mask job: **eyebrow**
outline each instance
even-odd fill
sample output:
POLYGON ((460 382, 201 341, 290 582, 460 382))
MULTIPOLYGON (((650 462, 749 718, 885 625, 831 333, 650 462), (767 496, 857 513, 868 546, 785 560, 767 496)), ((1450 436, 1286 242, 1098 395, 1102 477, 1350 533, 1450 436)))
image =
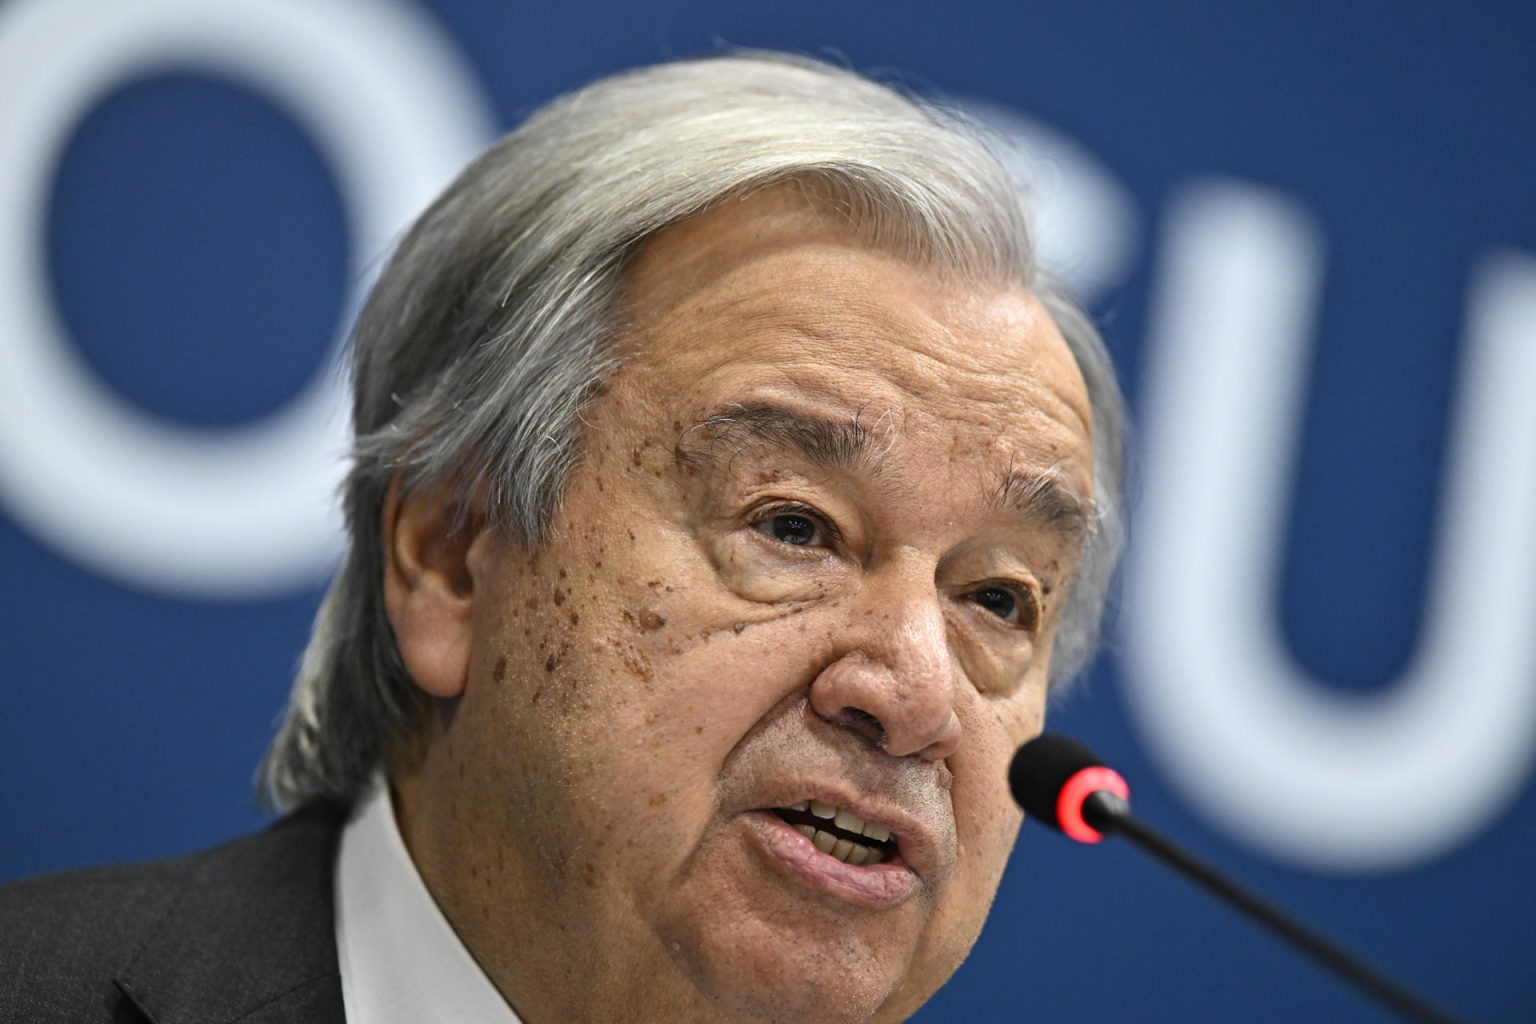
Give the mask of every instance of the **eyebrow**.
POLYGON ((1005 475, 994 494, 994 503, 1044 525, 1069 539, 1081 540, 1089 534, 1097 518, 1097 505, 1093 500, 1082 495, 1062 482, 1056 468, 1041 471, 1027 472, 1011 470, 1005 475))
MULTIPOLYGON (((679 465, 703 468, 728 464, 755 442, 793 453, 823 467, 879 469, 889 451, 892 438, 879 426, 886 421, 882 416, 873 427, 863 424, 859 415, 846 418, 830 418, 762 402, 736 405, 698 422, 683 431, 673 451, 679 465)), ((1056 468, 1034 471, 1009 468, 990 495, 993 507, 1006 509, 1076 542, 1087 536, 1097 516, 1096 503, 1065 484, 1056 468)))
POLYGON ((834 419, 801 412, 773 404, 753 403, 732 406, 728 411, 713 415, 693 425, 682 433, 674 450, 678 463, 696 466, 735 458, 752 442, 794 452, 819 465, 834 468, 878 467, 889 446, 861 422, 857 415, 847 419, 834 419))

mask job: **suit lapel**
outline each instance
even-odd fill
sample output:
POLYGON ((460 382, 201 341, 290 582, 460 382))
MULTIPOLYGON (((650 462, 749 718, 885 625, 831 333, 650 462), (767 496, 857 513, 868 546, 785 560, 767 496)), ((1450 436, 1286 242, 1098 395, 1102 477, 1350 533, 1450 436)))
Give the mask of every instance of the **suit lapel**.
POLYGON ((210 852, 140 948, 114 980, 119 990, 154 1024, 219 1024, 282 1021, 340 1024, 344 1017, 334 937, 332 875, 341 822, 339 810, 316 802, 261 833, 210 852))

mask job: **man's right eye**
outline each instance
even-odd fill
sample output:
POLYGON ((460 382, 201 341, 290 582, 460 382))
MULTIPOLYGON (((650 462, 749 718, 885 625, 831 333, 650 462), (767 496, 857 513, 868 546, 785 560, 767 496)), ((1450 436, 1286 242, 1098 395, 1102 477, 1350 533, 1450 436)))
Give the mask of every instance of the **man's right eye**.
POLYGON ((758 521, 754 526, 758 531, 782 543, 799 547, 811 547, 822 546, 827 543, 827 532, 818 516, 797 510, 787 510, 772 514, 758 521))

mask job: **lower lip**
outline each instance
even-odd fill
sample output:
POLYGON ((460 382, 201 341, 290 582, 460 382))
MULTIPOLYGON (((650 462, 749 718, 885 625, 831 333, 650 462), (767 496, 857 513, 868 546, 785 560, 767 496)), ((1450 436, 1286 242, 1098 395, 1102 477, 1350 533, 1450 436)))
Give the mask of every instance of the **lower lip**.
POLYGON ((742 815, 749 831, 773 861, 790 874, 816 889, 855 904, 877 908, 893 906, 910 898, 921 884, 916 874, 898 859, 862 866, 848 864, 818 850, 808 838, 772 812, 755 811, 742 815))

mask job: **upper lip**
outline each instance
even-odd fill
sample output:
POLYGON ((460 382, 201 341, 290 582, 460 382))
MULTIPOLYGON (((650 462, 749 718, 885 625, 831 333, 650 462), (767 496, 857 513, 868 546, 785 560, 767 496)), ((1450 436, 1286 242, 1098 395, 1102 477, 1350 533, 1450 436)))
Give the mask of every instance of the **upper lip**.
POLYGON ((773 786, 765 802, 757 805, 760 810, 784 808, 803 800, 814 800, 846 810, 869 824, 875 824, 888 828, 903 862, 925 882, 931 881, 940 863, 943 839, 940 829, 919 815, 875 794, 859 792, 847 784, 823 781, 808 781, 773 786))

